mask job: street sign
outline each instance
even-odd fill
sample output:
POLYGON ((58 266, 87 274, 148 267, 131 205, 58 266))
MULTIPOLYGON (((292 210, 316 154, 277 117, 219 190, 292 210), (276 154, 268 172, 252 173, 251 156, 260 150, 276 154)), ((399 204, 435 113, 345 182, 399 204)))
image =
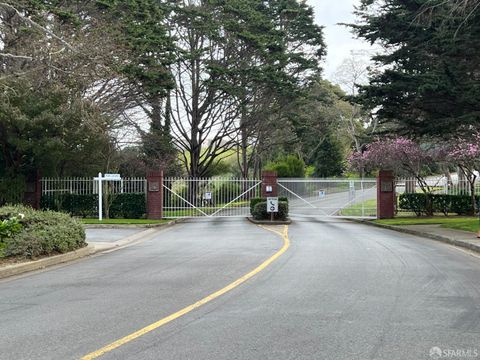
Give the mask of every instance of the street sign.
POLYGON ((318 194, 320 199, 322 199, 326 197, 326 190, 319 190, 318 194))
POLYGON ((121 180, 121 178, 120 174, 109 173, 105 173, 107 174, 104 174, 104 179, 107 180, 121 180))
POLYGON ((94 181, 98 181, 98 218, 101 222, 103 218, 103 181, 120 181, 122 180, 120 174, 114 174, 110 173, 104 174, 100 173, 99 172, 98 177, 94 177, 94 181))
POLYGON ((278 197, 268 197, 267 200, 267 213, 274 213, 278 212, 278 197))

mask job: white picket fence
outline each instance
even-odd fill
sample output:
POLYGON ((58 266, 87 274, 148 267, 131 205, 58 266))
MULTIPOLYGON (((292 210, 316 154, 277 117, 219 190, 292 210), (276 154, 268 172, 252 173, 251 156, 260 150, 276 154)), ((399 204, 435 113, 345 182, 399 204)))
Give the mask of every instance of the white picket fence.
MULTIPOLYGON (((455 177, 450 181, 446 176, 438 176, 434 177, 430 177, 426 179, 426 183, 431 189, 433 193, 438 194, 460 195, 465 194, 470 194, 471 185, 468 181, 459 179, 455 177)), ((413 178, 396 179, 396 192, 399 193, 409 192, 413 193, 422 191, 421 187, 417 180, 413 178)), ((475 183, 475 193, 480 195, 480 178, 475 183)))
MULTIPOLYGON (((42 178, 41 181, 42 194, 46 195, 61 194, 76 194, 80 195, 93 194, 98 194, 98 182, 92 178, 80 177, 70 177, 68 178, 42 178)), ((146 178, 138 177, 134 177, 130 178, 124 178, 120 181, 104 181, 103 187, 108 186, 111 193, 146 193, 146 178)))

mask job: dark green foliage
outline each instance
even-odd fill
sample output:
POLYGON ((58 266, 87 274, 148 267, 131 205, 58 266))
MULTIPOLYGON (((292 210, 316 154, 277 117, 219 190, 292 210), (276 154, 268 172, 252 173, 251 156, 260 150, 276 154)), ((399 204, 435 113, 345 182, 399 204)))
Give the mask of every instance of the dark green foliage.
POLYGON ((456 11, 454 1, 433 0, 429 1, 409 0, 363 0, 357 11, 361 22, 351 26, 359 36, 372 43, 381 43, 386 50, 374 57, 377 69, 384 69, 373 74, 368 85, 363 87, 358 100, 371 109, 376 109, 380 124, 384 124, 387 131, 392 131, 419 136, 424 135, 450 137, 456 132, 471 132, 471 125, 478 127, 480 119, 480 84, 476 75, 480 69, 480 6, 473 7, 468 17, 456 11), (432 10, 425 11, 425 6, 430 6, 432 10))
POLYGON ((26 179, 22 176, 17 176, 13 178, 7 177, 0 178, 0 205, 7 204, 17 204, 23 201, 24 194, 26 187, 26 179))
MULTIPOLYGON (((472 207, 472 199, 470 195, 450 195, 450 202, 451 200, 450 206, 451 212, 457 213, 459 215, 472 215, 474 214, 474 210, 472 207)), ((476 197, 476 200, 478 204, 478 197, 476 197)))
POLYGON ((42 176, 62 176, 66 174, 76 176, 97 172, 102 169, 101 164, 102 159, 98 154, 106 152, 111 144, 111 139, 107 132, 110 122, 107 118, 100 114, 96 106, 80 98, 71 98, 70 90, 63 88, 45 88, 37 89, 27 82, 14 81, 4 84, 5 88, 0 94, 0 145, 4 150, 3 165, 7 174, 12 174, 16 178, 34 173, 36 169, 42 169, 42 176), (95 125, 91 125, 94 119, 95 125))
POLYGON ((472 208, 471 196, 467 195, 453 195, 435 194, 413 193, 400 194, 399 201, 399 209, 414 212, 418 217, 424 214, 430 216, 436 213, 442 213, 446 215, 453 213, 460 215, 473 215, 474 211, 472 208))
MULTIPOLYGON (((271 219, 271 214, 267 212, 267 203, 268 202, 264 201, 254 204, 252 215, 255 220, 267 220, 271 219)), ((288 206, 288 202, 284 201, 279 201, 279 212, 274 214, 274 220, 279 220, 284 221, 288 219, 288 213, 289 211, 288 206)))
MULTIPOLYGON (((77 216, 86 218, 90 218, 98 216, 98 195, 94 194, 81 195, 71 194, 63 194, 50 196, 44 194, 41 199, 41 208, 69 213, 73 216, 77 216)), ((110 206, 110 218, 126 218, 131 219, 140 218, 144 216, 146 212, 146 203, 145 194, 141 193, 135 194, 126 193, 111 195, 113 200, 110 206)))
POLYGON ((314 153, 312 162, 315 168, 314 175, 317 177, 333 177, 342 175, 345 168, 345 161, 344 150, 339 141, 329 134, 325 138, 323 142, 318 146, 314 153))
POLYGON ((41 198, 41 208, 45 210, 49 210, 65 212, 77 217, 89 218, 97 216, 98 212, 98 195, 94 194, 86 194, 82 195, 72 194, 60 194, 56 195, 43 195, 41 198))
POLYGON ((114 199, 110 207, 110 217, 115 218, 136 219, 144 217, 146 210, 146 198, 145 194, 141 193, 121 194, 115 195, 114 199))
POLYGON ((415 212, 416 216, 420 216, 427 211, 427 200, 426 202, 427 196, 422 193, 407 193, 405 194, 401 194, 399 198, 399 209, 415 212))
POLYGON ((24 206, 6 206, 0 208, 0 220, 7 219, 16 216, 21 226, 21 230, 3 239, 4 243, 3 254, 5 256, 35 257, 43 255, 49 255, 57 253, 63 253, 77 249, 86 246, 84 228, 78 221, 63 213, 48 211, 37 211, 24 206), (23 214, 23 219, 18 215, 23 214))

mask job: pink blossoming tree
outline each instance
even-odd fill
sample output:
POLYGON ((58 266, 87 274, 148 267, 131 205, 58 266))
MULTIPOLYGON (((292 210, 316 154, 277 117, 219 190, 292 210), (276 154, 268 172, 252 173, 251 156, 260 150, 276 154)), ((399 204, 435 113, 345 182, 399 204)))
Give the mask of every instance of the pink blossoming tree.
POLYGON ((477 206, 475 196, 475 183, 477 178, 477 174, 476 170, 480 169, 480 133, 475 133, 469 138, 458 139, 450 146, 445 159, 448 162, 457 166, 463 174, 469 185, 472 204, 472 208, 476 212, 477 206))
POLYGON ((435 149, 424 149, 417 143, 407 138, 399 137, 393 139, 379 140, 372 143, 368 146, 366 151, 362 153, 356 152, 351 155, 348 160, 351 167, 363 174, 367 171, 383 169, 384 170, 392 170, 396 176, 412 177, 416 179, 420 187, 424 193, 430 193, 434 190, 427 182, 424 174, 428 174, 428 168, 434 164, 438 153, 435 149))

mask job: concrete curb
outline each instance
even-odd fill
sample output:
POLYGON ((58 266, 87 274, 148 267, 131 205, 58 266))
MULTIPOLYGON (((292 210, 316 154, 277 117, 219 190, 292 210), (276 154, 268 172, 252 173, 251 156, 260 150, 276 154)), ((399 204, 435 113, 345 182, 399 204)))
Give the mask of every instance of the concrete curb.
POLYGON ((151 224, 83 224, 84 228, 89 229, 115 229, 136 228, 156 228, 170 226, 175 224, 179 222, 179 220, 173 220, 165 223, 151 224))
POLYGON ((0 268, 0 279, 28 272, 37 270, 56 265, 75 260, 79 259, 83 257, 88 256, 95 253, 95 248, 91 245, 86 246, 86 247, 73 251, 63 254, 53 256, 33 261, 17 264, 10 265, 0 268))
POLYGON ((459 240, 454 239, 444 236, 433 234, 415 230, 402 228, 403 227, 390 225, 374 223, 374 222, 367 220, 352 219, 348 219, 350 221, 367 225, 399 232, 426 238, 446 243, 452 245, 464 248, 480 253, 480 246, 478 245, 459 240))
POLYGON ((254 224, 259 225, 289 225, 292 223, 291 219, 289 219, 285 221, 278 221, 260 220, 256 220, 250 217, 247 217, 247 220, 254 224))
POLYGON ((151 235, 160 230, 159 228, 172 226, 179 222, 178 220, 174 220, 167 223, 157 224, 162 226, 151 226, 145 230, 112 243, 106 243, 101 245, 97 242, 97 246, 90 244, 83 248, 74 251, 37 260, 16 264, 6 266, 0 268, 0 279, 33 271, 57 265, 75 260, 98 253, 117 250, 132 244, 147 236, 151 235))

